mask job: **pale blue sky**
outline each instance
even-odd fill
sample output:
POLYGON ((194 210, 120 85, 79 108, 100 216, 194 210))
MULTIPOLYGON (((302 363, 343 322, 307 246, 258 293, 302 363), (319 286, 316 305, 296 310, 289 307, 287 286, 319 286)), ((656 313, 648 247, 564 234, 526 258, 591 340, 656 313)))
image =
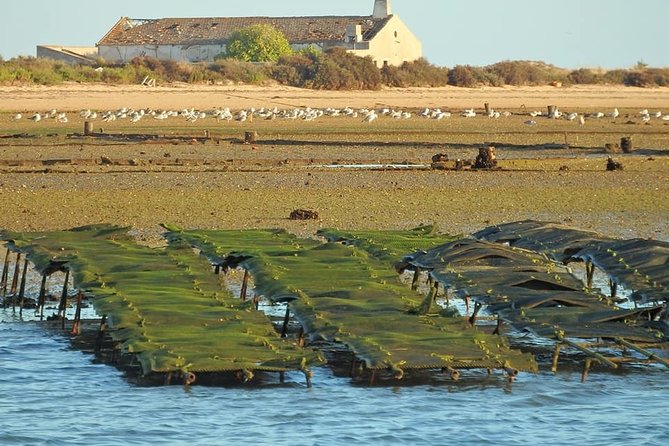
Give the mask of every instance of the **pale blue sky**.
MULTIPOLYGON (((451 67, 457 64, 485 65, 504 60, 542 60, 566 68, 588 67, 627 68, 640 61, 659 67, 669 67, 669 50, 664 42, 664 23, 669 17, 669 0, 427 0, 392 0, 393 9, 412 29, 423 42, 425 57, 434 64, 451 67)), ((6 59, 19 55, 34 55, 36 44, 94 45, 121 16, 142 18, 204 16, 237 16, 370 15, 374 0, 349 0, 325 1, 303 0, 259 0, 237 1, 215 0, 92 0, 13 0, 0 4, 0 54, 6 59)))

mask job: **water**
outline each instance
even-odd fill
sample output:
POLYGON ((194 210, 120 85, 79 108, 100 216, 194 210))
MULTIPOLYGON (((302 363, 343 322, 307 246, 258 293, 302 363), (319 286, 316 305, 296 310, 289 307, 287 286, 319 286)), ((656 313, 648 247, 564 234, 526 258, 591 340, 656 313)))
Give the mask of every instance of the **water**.
POLYGON ((352 385, 349 379, 336 377, 326 369, 316 369, 313 388, 307 389, 300 373, 289 377, 291 384, 266 386, 261 388, 139 387, 130 384, 116 368, 94 363, 92 356, 72 349, 67 339, 46 331, 36 324, 12 322, 11 310, 0 310, 0 334, 0 445, 276 445, 437 445, 441 444, 552 445, 665 445, 669 436, 669 426, 666 419, 669 407, 669 372, 658 366, 631 368, 623 375, 592 371, 586 384, 581 384, 579 372, 524 374, 511 386, 498 376, 432 385, 367 387, 352 385))

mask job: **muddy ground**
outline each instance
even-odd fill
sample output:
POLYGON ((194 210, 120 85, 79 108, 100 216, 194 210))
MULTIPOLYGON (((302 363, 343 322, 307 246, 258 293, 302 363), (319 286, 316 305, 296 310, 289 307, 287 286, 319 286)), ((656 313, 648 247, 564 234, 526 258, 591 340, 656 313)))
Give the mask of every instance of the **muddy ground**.
POLYGON ((104 138, 83 138, 72 134, 82 132, 83 121, 76 112, 82 108, 110 109, 147 102, 158 108, 213 107, 222 101, 204 97, 208 92, 172 87, 172 91, 144 91, 134 87, 98 88, 84 94, 75 87, 41 89, 4 89, 0 117, 0 175, 0 228, 22 231, 63 229, 94 223, 112 223, 134 227, 139 237, 152 241, 160 232, 159 223, 171 223, 190 228, 284 228, 302 235, 312 235, 318 228, 377 229, 411 228, 424 223, 435 223, 446 233, 467 233, 487 225, 530 218, 562 222, 623 237, 641 236, 669 240, 669 125, 659 118, 645 124, 638 118, 638 108, 669 109, 669 91, 632 89, 555 89, 417 90, 368 93, 314 92, 294 89, 213 91, 230 99, 227 106, 240 108, 278 103, 320 106, 327 103, 373 108, 393 101, 414 113, 412 119, 400 121, 384 117, 367 126, 357 119, 323 117, 312 122, 283 120, 221 123, 211 119, 190 123, 174 118, 166 122, 144 119, 133 126, 129 122, 94 123, 94 131, 104 131, 104 138), (450 159, 474 159, 479 148, 491 142, 497 147, 500 171, 436 171, 428 168, 434 153, 447 153, 450 159), (588 113, 621 104, 621 119, 589 119, 584 126, 564 120, 555 121, 539 117, 535 126, 527 126, 526 108, 545 108, 546 102, 557 102, 562 109, 588 113), (460 107, 482 107, 483 99, 507 107, 513 114, 507 119, 460 118, 460 107), (28 114, 53 108, 68 111, 68 124, 11 120, 16 110, 28 114), (603 145, 618 142, 622 136, 632 136, 637 150, 632 154, 607 154, 603 145), (439 122, 415 117, 422 108, 437 106, 453 111, 453 118, 439 122), (318 211, 320 219, 306 222, 289 221, 289 213, 298 207, 318 211), (158 140, 140 141, 108 136, 145 133, 166 136, 158 140), (606 157, 613 156, 624 164, 624 171, 606 172, 606 157), (350 168, 348 164, 408 164, 413 166, 350 168), (243 144, 244 131, 259 131, 257 143, 243 144))

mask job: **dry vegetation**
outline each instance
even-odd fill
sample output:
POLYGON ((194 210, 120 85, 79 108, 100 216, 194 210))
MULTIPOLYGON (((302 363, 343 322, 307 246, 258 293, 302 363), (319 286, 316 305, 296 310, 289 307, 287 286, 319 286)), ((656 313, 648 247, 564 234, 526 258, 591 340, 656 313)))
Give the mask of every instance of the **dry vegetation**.
POLYGON ((322 90, 376 90, 383 87, 442 87, 448 85, 461 87, 502 86, 532 86, 547 85, 558 82, 564 85, 621 85, 644 88, 669 86, 669 69, 647 67, 641 63, 630 69, 605 70, 584 68, 575 70, 565 69, 541 62, 529 61, 505 61, 484 67, 456 66, 450 69, 436 66, 423 59, 396 67, 377 68, 371 59, 354 56, 339 47, 323 52, 308 50, 280 58, 278 62, 257 64, 222 58, 212 63, 189 64, 158 60, 153 58, 136 58, 126 64, 109 64, 101 60, 94 66, 74 66, 50 60, 21 57, 7 61, 0 60, 0 85, 58 85, 68 82, 90 83, 137 84, 147 77, 156 79, 160 83, 220 84, 231 83, 262 84, 275 83, 289 86, 322 90))

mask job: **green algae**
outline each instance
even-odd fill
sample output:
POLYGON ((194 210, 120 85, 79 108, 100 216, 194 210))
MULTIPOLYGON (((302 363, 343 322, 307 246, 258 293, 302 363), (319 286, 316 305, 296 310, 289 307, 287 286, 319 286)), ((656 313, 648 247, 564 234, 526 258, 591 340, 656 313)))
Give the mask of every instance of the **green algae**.
POLYGON ((399 377, 408 369, 455 368, 475 368, 536 370, 536 364, 531 356, 510 349, 505 338, 484 334, 471 327, 464 318, 442 317, 436 314, 416 315, 412 310, 419 307, 424 297, 408 289, 386 262, 397 254, 391 254, 382 261, 357 247, 299 239, 282 231, 261 230, 227 231, 181 231, 174 229, 167 237, 172 243, 187 241, 216 263, 227 266, 247 268, 253 275, 257 290, 271 299, 291 300, 290 307, 310 338, 344 343, 370 369, 391 369, 399 377))
POLYGON ((10 242, 10 248, 26 253, 38 270, 47 274, 54 264, 65 265, 73 272, 75 286, 95 296, 93 303, 97 312, 109 316, 111 337, 121 344, 122 351, 136 355, 144 374, 179 371, 184 372, 271 371, 305 370, 308 366, 321 364, 324 360, 318 355, 279 338, 267 317, 249 303, 234 299, 211 271, 209 263, 195 254, 188 245, 174 243, 167 249, 154 249, 136 244, 129 237, 125 228, 101 225, 48 233, 2 233, 2 238, 10 242))

